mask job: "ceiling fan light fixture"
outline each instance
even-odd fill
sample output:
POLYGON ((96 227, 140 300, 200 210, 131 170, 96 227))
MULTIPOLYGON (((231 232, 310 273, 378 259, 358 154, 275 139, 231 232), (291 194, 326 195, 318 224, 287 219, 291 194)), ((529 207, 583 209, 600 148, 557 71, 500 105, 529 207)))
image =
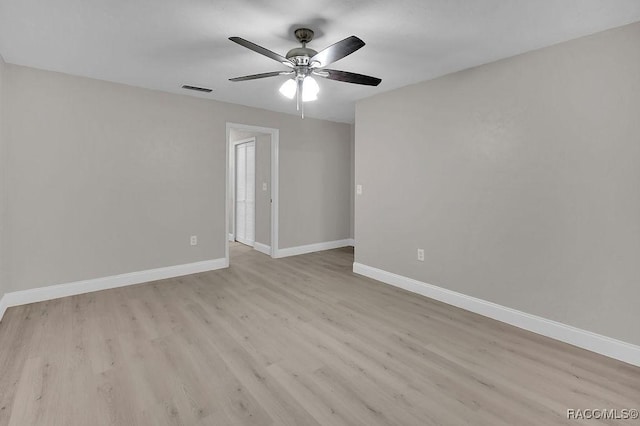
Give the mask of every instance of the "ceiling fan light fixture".
POLYGON ((281 86, 279 90, 281 94, 289 99, 293 99, 296 95, 297 87, 296 83, 294 79, 287 79, 281 86))
POLYGON ((319 86, 315 79, 309 76, 304 78, 303 83, 302 101, 307 102, 317 100, 317 96, 319 92, 319 86))

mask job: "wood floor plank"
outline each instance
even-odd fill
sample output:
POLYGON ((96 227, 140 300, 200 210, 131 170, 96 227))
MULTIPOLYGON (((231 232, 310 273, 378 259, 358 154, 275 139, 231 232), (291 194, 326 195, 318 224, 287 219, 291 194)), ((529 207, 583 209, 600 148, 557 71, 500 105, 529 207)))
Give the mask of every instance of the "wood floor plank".
POLYGON ((242 245, 231 244, 231 268, 10 308, 0 323, 0 425, 368 425, 477 425, 634 424, 629 421, 567 420, 567 408, 640 408, 640 369, 611 359, 353 274, 353 251, 347 248, 275 260, 242 245))

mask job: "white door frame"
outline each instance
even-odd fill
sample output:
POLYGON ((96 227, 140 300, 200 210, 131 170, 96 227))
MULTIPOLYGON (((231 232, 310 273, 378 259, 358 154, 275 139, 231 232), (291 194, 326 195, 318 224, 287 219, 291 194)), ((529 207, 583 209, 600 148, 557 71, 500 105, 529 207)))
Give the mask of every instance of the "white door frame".
MULTIPOLYGON (((271 240, 271 257, 274 258, 278 257, 278 214, 279 186, 278 182, 279 172, 279 129, 228 122, 226 124, 226 173, 225 180, 226 186, 225 213, 225 234, 228 234, 229 226, 230 209, 236 206, 230 206, 231 193, 230 195, 230 184, 232 177, 232 171, 230 163, 231 155, 233 146, 230 140, 230 132, 232 128, 236 130, 250 132, 256 132, 270 134, 271 138, 271 240)), ((229 237, 225 238, 225 257, 227 265, 229 264, 229 237)))
POLYGON ((229 196, 230 200, 230 216, 234 225, 233 232, 229 232, 229 241, 235 241, 236 221, 235 213, 236 205, 236 186, 235 179, 236 175, 235 164, 235 149, 237 145, 250 142, 257 142, 255 137, 248 138, 236 141, 230 142, 229 161, 228 160, 229 174, 229 180, 230 192, 229 196))

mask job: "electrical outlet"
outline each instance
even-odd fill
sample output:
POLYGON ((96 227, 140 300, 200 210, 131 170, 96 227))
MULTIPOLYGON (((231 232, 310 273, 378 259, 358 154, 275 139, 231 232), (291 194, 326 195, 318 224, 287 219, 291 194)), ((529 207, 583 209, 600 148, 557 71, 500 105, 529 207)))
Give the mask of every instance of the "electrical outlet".
POLYGON ((424 249, 417 249, 417 260, 420 261, 424 261, 424 249))
POLYGON ((362 185, 358 184, 357 186, 356 184, 356 194, 358 195, 362 195, 363 191, 362 185))
POLYGON ((262 184, 262 189, 263 191, 267 191, 267 184, 268 183, 264 182, 262 184))
POLYGON ((197 235, 196 237, 195 235, 190 237, 190 245, 192 246, 196 246, 198 242, 197 241, 197 235))

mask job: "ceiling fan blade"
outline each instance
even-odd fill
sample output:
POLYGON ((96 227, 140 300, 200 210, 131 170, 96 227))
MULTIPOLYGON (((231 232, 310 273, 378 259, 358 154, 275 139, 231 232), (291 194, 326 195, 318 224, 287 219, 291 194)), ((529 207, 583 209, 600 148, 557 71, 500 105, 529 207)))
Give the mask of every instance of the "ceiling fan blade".
POLYGON ((229 37, 229 41, 230 40, 240 45, 256 52, 293 68, 294 64, 289 60, 285 57, 263 47, 242 38, 238 37, 229 37))
POLYGON ((327 69, 321 69, 323 70, 314 71, 314 74, 328 79, 338 81, 351 83, 364 85, 375 86, 379 85, 382 80, 378 78, 370 76, 360 74, 337 70, 327 69))
POLYGON ((324 67, 345 57, 356 51, 365 45, 365 44, 362 40, 355 36, 350 36, 330 46, 319 52, 310 59, 310 63, 316 62, 319 63, 316 67, 324 67))
POLYGON ((231 81, 235 82, 251 80, 264 78, 277 76, 281 75, 285 75, 292 74, 292 72, 284 72, 276 71, 274 72, 261 73, 257 74, 244 76, 228 79, 231 81))

